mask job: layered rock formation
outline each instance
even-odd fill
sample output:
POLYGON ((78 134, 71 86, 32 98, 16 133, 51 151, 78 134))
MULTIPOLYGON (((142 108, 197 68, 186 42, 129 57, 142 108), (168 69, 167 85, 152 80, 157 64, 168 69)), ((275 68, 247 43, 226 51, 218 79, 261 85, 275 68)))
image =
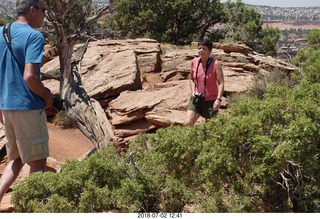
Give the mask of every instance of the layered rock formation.
MULTIPOLYGON (((81 74, 84 87, 89 95, 98 101, 105 110, 107 117, 113 126, 115 135, 125 141, 129 138, 141 132, 149 132, 161 127, 166 127, 172 125, 183 125, 186 111, 187 102, 190 95, 190 89, 188 80, 191 60, 198 55, 196 45, 185 48, 177 48, 161 45, 156 41, 148 39, 136 39, 134 40, 103 40, 90 43, 81 65, 81 74)), ((227 108, 228 103, 227 98, 230 94, 246 91, 252 83, 252 77, 258 73, 267 74, 277 68, 290 72, 294 71, 295 67, 283 61, 259 54, 244 45, 221 44, 215 43, 212 55, 221 62, 225 77, 225 91, 221 109, 227 108)), ((54 93, 58 94, 59 88, 58 74, 59 61, 57 57, 42 67, 42 73, 48 78, 44 82, 54 93)))
MULTIPOLYGON (((160 44, 156 41, 148 39, 136 39, 134 40, 104 40, 91 42, 81 64, 81 74, 83 85, 89 95, 98 101, 105 110, 106 115, 113 127, 114 133, 123 143, 137 134, 143 132, 151 132, 161 127, 167 127, 171 125, 183 125, 186 112, 187 101, 190 95, 190 89, 188 80, 191 60, 198 55, 196 45, 184 48, 176 48, 160 44)), ((246 91, 252 83, 253 76, 258 73, 267 74, 277 68, 289 72, 295 71, 295 67, 283 61, 259 54, 244 45, 221 44, 215 43, 212 54, 222 65, 225 77, 225 90, 221 109, 226 109, 228 105, 228 95, 246 91)), ((41 68, 45 80, 44 83, 55 95, 59 96, 59 58, 55 57, 41 68)), ((0 133, 0 148, 2 148, 4 136, 3 129, 0 133)))

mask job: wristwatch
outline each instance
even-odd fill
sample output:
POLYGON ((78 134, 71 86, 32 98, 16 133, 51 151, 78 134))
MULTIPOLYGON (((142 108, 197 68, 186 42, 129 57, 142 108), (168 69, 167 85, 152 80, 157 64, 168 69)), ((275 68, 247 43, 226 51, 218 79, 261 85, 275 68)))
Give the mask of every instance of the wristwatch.
POLYGON ((222 100, 222 98, 217 98, 217 100, 219 100, 220 103, 222 100))

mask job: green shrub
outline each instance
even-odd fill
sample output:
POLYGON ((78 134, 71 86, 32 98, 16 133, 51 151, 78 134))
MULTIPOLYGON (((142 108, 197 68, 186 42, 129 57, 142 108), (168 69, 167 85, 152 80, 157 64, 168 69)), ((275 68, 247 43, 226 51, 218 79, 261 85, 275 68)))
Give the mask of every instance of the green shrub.
POLYGON ((153 134, 144 134, 131 141, 128 152, 118 155, 114 148, 107 148, 82 161, 69 161, 64 165, 60 173, 33 174, 14 188, 13 202, 17 212, 139 212, 182 212, 189 206, 199 212, 301 212, 314 211, 319 204, 320 163, 319 158, 320 115, 319 104, 319 84, 300 83, 302 84, 289 90, 282 86, 269 86, 264 99, 246 99, 231 107, 226 115, 220 115, 208 122, 192 128, 173 126, 159 130, 153 134))
POLYGON ((226 114, 220 115, 206 123, 191 127, 172 126, 160 129, 153 134, 142 134, 130 142, 127 153, 117 154, 113 147, 106 148, 81 161, 72 160, 63 165, 61 173, 33 173, 23 181, 14 186, 12 200, 16 212, 180 212, 184 211, 195 212, 319 212, 320 201, 320 83, 307 77, 299 83, 290 81, 278 75, 283 80, 270 80, 258 95, 251 95, 230 106, 226 114))
POLYGON ((125 172, 117 163, 121 163, 121 159, 117 157, 115 149, 110 147, 100 153, 96 153, 82 162, 74 160, 69 161, 63 165, 61 173, 46 173, 42 174, 38 173, 32 174, 25 180, 17 185, 14 190, 13 201, 16 212, 96 212, 107 211, 115 208, 112 191, 120 187, 122 179, 126 177, 125 172), (58 204, 67 203, 64 208, 58 204), (34 192, 32 188, 37 188, 34 192))

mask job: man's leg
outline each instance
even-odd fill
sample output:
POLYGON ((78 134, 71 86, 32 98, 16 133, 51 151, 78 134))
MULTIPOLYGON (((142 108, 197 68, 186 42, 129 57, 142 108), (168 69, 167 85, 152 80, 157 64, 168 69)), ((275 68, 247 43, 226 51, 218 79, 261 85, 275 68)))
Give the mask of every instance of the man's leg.
POLYGON ((15 114, 16 124, 20 124, 15 127, 15 131, 17 140, 17 146, 19 149, 19 154, 22 161, 30 166, 30 173, 37 172, 44 172, 46 164, 46 159, 49 155, 48 140, 48 132, 46 115, 44 110, 32 110, 30 111, 20 111, 14 112, 15 114))
POLYGON ((13 183, 17 178, 24 164, 22 162, 20 158, 18 158, 18 159, 10 161, 5 168, 3 172, 2 176, 0 180, 0 204, 1 202, 3 197, 7 191, 13 183))
POLYGON ((43 172, 45 171, 46 163, 46 158, 44 159, 38 160, 29 162, 28 164, 30 167, 30 174, 34 172, 41 172, 39 171, 43 172))

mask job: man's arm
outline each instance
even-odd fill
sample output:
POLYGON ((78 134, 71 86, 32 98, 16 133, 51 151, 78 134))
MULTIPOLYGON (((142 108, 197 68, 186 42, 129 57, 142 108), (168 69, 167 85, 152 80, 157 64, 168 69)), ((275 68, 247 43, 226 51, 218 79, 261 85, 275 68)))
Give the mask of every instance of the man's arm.
POLYGON ((49 90, 45 88, 42 82, 38 76, 37 75, 37 64, 29 63, 28 62, 25 66, 24 73, 23 77, 28 87, 36 94, 42 98, 44 102, 46 107, 52 107, 53 99, 52 95, 49 90))

